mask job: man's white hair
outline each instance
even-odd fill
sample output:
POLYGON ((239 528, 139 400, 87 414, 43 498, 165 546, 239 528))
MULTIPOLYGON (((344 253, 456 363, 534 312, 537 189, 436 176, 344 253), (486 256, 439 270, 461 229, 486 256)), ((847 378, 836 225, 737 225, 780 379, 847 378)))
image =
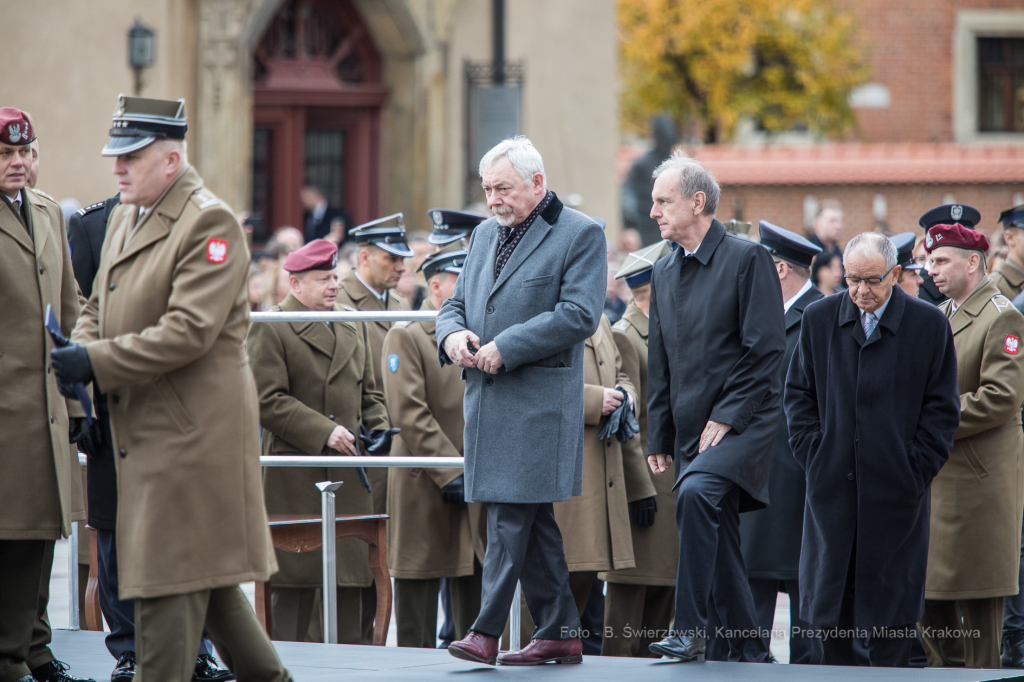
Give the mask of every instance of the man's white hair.
POLYGON ((482 157, 478 170, 480 176, 497 161, 502 157, 507 158, 513 166, 517 173, 524 181, 531 182, 534 174, 541 173, 543 180, 543 188, 547 189, 545 172, 542 157, 528 138, 522 135, 518 135, 506 139, 495 146, 482 157))
POLYGON ((679 174, 679 185, 680 195, 685 199, 692 198, 698 191, 705 194, 705 206, 701 214, 708 216, 714 216, 717 210, 721 191, 720 186, 713 173, 698 161, 690 157, 680 150, 676 150, 669 158, 664 161, 654 170, 652 177, 656 179, 667 170, 677 170, 679 174))
POLYGON ((843 264, 845 268, 849 255, 855 250, 859 250, 868 257, 878 254, 884 255, 886 271, 894 269, 898 261, 897 248, 888 238, 878 233, 866 232, 857 235, 848 243, 843 255, 843 264))

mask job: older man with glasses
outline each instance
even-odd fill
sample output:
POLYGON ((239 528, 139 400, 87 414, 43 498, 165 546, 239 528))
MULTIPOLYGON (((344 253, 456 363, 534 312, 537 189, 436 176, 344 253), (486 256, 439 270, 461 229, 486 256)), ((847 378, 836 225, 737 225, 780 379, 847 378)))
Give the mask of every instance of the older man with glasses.
POLYGON ((800 338, 786 381, 785 408, 794 455, 806 474, 806 515, 800 561, 800 615, 823 639, 826 665, 907 666, 918 620, 923 616, 929 529, 930 483, 949 456, 960 417, 956 352, 948 323, 940 310, 908 295, 896 283, 900 273, 895 244, 879 234, 864 233, 849 241, 843 257, 849 295, 823 298, 805 309, 800 338), (854 641, 865 640, 867 655, 855 653, 854 641))

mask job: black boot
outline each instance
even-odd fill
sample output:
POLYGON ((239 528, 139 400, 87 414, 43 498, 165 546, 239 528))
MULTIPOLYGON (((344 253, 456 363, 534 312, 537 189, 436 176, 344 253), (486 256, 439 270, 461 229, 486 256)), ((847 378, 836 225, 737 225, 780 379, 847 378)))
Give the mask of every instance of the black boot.
POLYGON ((1011 633, 1013 634, 1004 634, 1002 641, 1001 663, 1003 668, 1016 669, 1020 669, 1024 668, 1024 634, 1011 633))

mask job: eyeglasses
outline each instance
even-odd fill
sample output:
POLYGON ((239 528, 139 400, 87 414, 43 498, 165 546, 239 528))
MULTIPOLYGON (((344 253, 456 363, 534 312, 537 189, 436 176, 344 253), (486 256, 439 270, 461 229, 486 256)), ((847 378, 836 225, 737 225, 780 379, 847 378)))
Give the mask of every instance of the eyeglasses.
POLYGON ((867 284, 868 288, 872 288, 880 286, 882 282, 892 271, 897 266, 895 266, 881 276, 877 277, 861 278, 845 276, 845 280, 849 288, 853 289, 857 287, 862 283, 867 284))

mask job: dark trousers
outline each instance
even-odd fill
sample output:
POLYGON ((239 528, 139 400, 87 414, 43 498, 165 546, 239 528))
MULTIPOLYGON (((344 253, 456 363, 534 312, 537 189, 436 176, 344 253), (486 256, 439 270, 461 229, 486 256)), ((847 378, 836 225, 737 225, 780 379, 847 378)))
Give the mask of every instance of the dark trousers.
MULTIPOLYGON (((1004 639, 1008 638, 1012 641, 1024 640, 1024 593, 1018 591, 1018 595, 1004 597, 1004 611, 1002 633, 1004 639)), ((1024 586, 1024 528, 1022 528, 1022 537, 1021 560, 1019 570, 1018 586, 1024 586)))
MULTIPOLYGON (((97 565, 99 589, 99 599, 101 611, 111 631, 105 638, 105 644, 110 654, 115 658, 120 658, 125 652, 135 652, 135 607, 134 600, 123 600, 119 599, 118 565, 116 543, 116 535, 115 531, 96 530, 97 548, 97 565)), ((207 637, 203 636, 200 641, 198 655, 213 655, 213 645, 207 637)))
POLYGON ((579 636, 580 622, 570 585, 561 534, 555 519, 552 503, 518 504, 490 503, 487 507, 487 545, 483 569, 481 608, 472 630, 500 638, 508 619, 517 581, 521 582, 523 593, 536 626, 532 637, 543 639, 564 639, 579 636))
POLYGON ((27 663, 33 634, 33 628, 37 618, 38 593, 46 549, 46 540, 0 540, 0 682, 9 682, 30 674, 30 669, 27 663))
MULTIPOLYGON (((441 578, 429 579, 395 579, 395 611, 398 647, 433 648, 437 647, 437 615, 441 578)), ((477 563, 475 574, 448 579, 452 605, 455 639, 463 639, 480 611, 481 569, 477 563)))
MULTIPOLYGON (((677 524, 679 535, 679 562, 676 586, 676 609, 674 634, 681 636, 708 636, 709 609, 716 609, 718 619, 725 631, 755 632, 757 625, 756 612, 740 548, 739 517, 740 487, 726 478, 712 474, 699 472, 684 477, 677 491, 677 524)), ((769 659, 769 649, 760 637, 730 637, 731 659, 749 662, 763 662, 769 659)))
POLYGON ((789 645, 791 664, 821 664, 823 657, 822 639, 816 637, 796 636, 794 630, 804 633, 810 631, 810 625, 798 617, 800 598, 798 580, 790 580, 785 581, 753 579, 749 581, 757 613, 759 627, 765 631, 770 631, 773 625, 778 593, 784 587, 790 598, 790 619, 791 625, 789 645))
POLYGON ((923 643, 930 667, 1001 668, 1001 663, 999 650, 1003 617, 1004 597, 995 597, 983 599, 959 600, 926 600, 924 614, 920 623, 923 643), (962 636, 945 636, 948 633, 962 636))
POLYGON ((914 623, 886 627, 884 631, 892 633, 897 636, 884 636, 877 634, 875 628, 867 628, 867 638, 851 636, 841 637, 832 636, 837 632, 844 631, 850 634, 855 634, 854 616, 855 590, 854 578, 855 552, 852 553, 841 602, 838 624, 833 628, 826 626, 820 627, 830 635, 823 640, 824 660, 825 665, 889 667, 908 667, 917 631, 914 623))

